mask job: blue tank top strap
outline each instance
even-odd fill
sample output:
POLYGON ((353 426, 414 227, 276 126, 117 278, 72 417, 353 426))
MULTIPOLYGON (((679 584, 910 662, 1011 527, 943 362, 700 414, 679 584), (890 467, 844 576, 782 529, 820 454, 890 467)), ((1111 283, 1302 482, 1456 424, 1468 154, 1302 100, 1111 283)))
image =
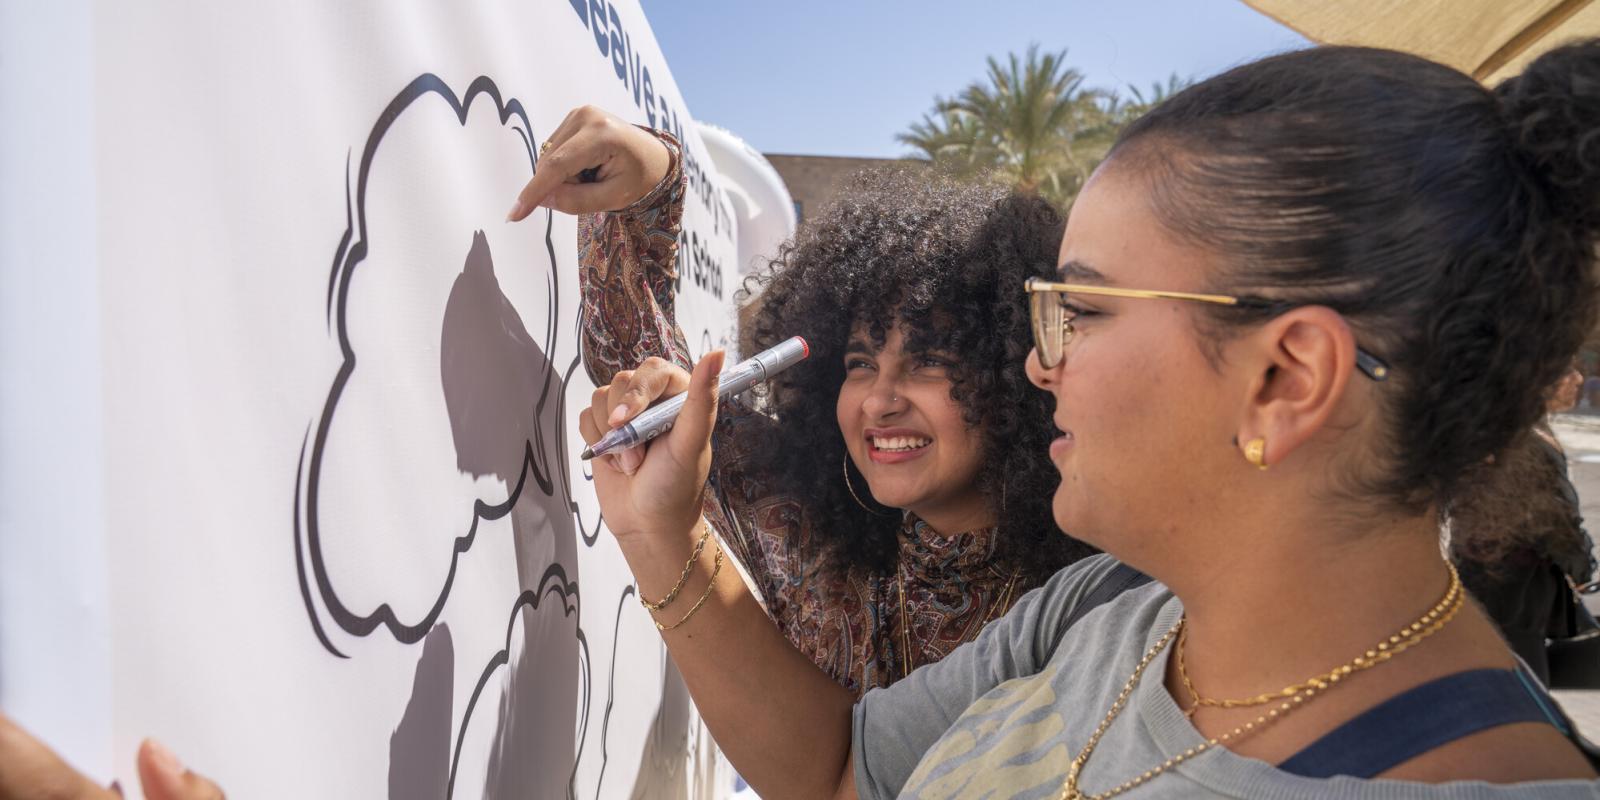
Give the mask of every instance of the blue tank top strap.
POLYGON ((1340 775, 1369 779, 1414 757, 1474 733, 1503 725, 1527 722, 1546 722, 1570 737, 1565 721, 1544 689, 1521 670, 1480 669, 1456 673, 1411 688, 1353 718, 1278 765, 1278 769, 1303 777, 1324 778, 1340 775))

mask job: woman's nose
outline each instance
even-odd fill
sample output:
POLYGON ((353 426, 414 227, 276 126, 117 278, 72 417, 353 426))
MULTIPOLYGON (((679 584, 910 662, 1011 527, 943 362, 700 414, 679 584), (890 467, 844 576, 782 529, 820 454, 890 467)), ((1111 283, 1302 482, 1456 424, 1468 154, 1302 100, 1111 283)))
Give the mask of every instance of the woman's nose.
POLYGON ((1031 348, 1025 360, 1025 371, 1030 381, 1039 388, 1051 392, 1058 381, 1056 373, 1060 368, 1059 363, 1056 368, 1046 370, 1041 365, 1037 348, 1031 348))
POLYGON ((890 416, 903 410, 906 404, 904 399, 899 396, 897 380, 881 378, 874 383, 871 390, 863 402, 863 411, 871 418, 882 418, 890 416))

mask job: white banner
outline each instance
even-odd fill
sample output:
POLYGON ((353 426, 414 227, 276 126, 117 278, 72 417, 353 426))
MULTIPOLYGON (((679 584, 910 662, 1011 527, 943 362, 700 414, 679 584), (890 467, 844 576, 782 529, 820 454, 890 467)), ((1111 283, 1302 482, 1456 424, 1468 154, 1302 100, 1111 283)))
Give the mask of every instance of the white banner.
MULTIPOLYGON (((301 3, 101 3, 36 12, 78 44, 32 58, 89 75, 61 125, 88 124, 89 180, 55 191, 84 218, 81 245, 18 297, 19 276, 46 266, 19 262, 62 226, 21 229, 3 252, 7 311, 36 318, 84 281, 99 301, 73 310, 98 333, 75 352, 96 357, 66 389, 92 412, 58 405, 33 381, 59 367, 15 363, 35 347, 0 348, 6 417, 34 409, 45 432, 97 414, 87 463, 53 464, 48 456, 8 453, 0 479, 7 502, 0 581, 29 589, 0 594, 0 702, 84 767, 136 787, 131 757, 141 737, 155 735, 235 797, 715 797, 729 786, 601 520, 578 453, 577 415, 593 391, 579 363, 575 219, 543 211, 513 226, 503 216, 535 166, 538 145, 570 109, 586 102, 683 136, 690 175, 678 309, 695 356, 730 339, 736 232, 729 203, 636 0, 301 3), (83 475, 97 505, 70 551, 40 554, 20 545, 26 526, 63 524, 47 504, 83 475), (50 560, 83 563, 66 584, 28 578, 50 560), (109 660, 63 667, 40 646, 109 660)), ((28 188, 51 184, 48 169, 6 192, 0 208, 26 215, 28 188)), ((40 121, 5 118, 8 164, 40 121)), ((23 445, 48 449, 52 437, 38 434, 23 445)))

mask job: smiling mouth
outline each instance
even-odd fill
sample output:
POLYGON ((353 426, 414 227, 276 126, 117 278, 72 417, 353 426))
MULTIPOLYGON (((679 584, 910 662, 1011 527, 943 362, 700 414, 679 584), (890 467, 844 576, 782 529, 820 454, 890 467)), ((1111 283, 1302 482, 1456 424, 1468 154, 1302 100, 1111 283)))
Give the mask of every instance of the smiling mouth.
POLYGON ((920 436, 895 436, 893 437, 868 437, 869 442, 875 450, 890 453, 905 453, 922 449, 931 444, 932 438, 920 436))

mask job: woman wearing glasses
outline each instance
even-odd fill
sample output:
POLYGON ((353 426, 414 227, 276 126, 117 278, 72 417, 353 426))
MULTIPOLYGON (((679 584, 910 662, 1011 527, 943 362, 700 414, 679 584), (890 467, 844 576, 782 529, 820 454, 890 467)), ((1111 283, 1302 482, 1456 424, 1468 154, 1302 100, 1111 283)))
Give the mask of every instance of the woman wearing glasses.
MULTIPOLYGON (((1600 796, 1600 783, 1549 699, 1522 670, 1440 553, 1438 522, 1464 480, 1541 416, 1543 397, 1596 320, 1595 241, 1600 222, 1600 43, 1556 49, 1492 92, 1453 70, 1397 52, 1322 47, 1250 63, 1185 90, 1127 129, 1075 205, 1061 244, 1059 285, 1032 284, 1036 345, 1028 373, 1054 400, 1055 521, 1109 553, 1065 568, 964 648, 851 706, 811 694, 802 670, 773 664, 760 675, 746 669, 725 582, 711 582, 713 603, 665 640, 720 745, 762 796, 1423 798, 1600 796), (1081 614, 1115 557, 1158 579, 1081 614)), ((632 474, 597 466, 601 503, 644 592, 658 591, 676 579, 672 558, 688 551, 711 421, 716 354, 695 367, 685 413, 632 474)), ((591 441, 606 427, 611 407, 603 394, 581 423, 591 441)), ((702 562, 685 591, 703 590, 713 570, 702 562)))
MULTIPOLYGON (((839 685, 840 702, 894 681, 954 650, 1065 564, 1093 551, 1055 529, 1048 501, 1058 477, 1044 450, 1051 434, 1048 402, 1028 382, 1022 361, 1031 343, 1026 302, 1014 289, 1024 278, 1048 274, 1063 223, 1048 203, 994 186, 962 185, 919 173, 878 172, 862 174, 784 249, 762 280, 761 294, 745 315, 743 337, 752 353, 799 334, 810 343, 810 358, 778 376, 760 414, 726 403, 719 427, 703 525, 678 560, 679 578, 659 592, 641 595, 658 624, 671 627, 689 618, 703 592, 686 587, 701 561, 740 587, 710 531, 713 527, 762 593, 771 621, 749 599, 744 657, 754 664, 801 653, 839 685)), ((622 209, 583 218, 580 224, 584 362, 596 385, 605 386, 621 422, 688 377, 689 355, 674 316, 676 251, 685 193, 677 141, 586 107, 573 112, 548 140, 540 168, 512 217, 541 204, 568 212, 622 209)), ((641 453, 625 451, 611 463, 630 471, 641 453)))

